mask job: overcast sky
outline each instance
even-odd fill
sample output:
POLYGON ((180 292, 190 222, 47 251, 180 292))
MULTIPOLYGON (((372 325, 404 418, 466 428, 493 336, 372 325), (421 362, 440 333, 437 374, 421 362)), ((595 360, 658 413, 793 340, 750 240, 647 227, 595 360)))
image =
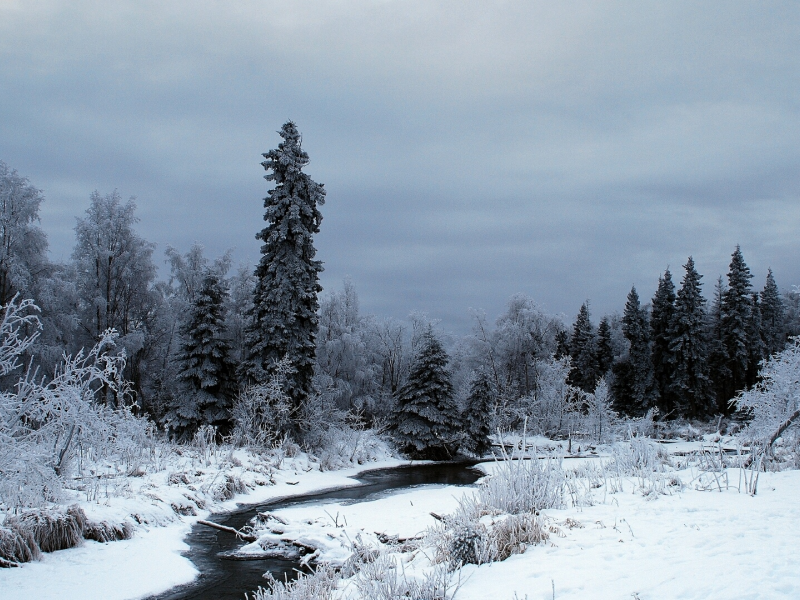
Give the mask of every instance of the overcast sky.
POLYGON ((211 258, 232 247, 238 262, 257 262, 266 190, 261 154, 281 141, 276 132, 287 119, 296 121, 311 159, 307 172, 328 189, 317 255, 325 264, 322 286, 337 289, 348 274, 359 292, 363 312, 403 317, 413 310, 425 311, 450 331, 469 331, 469 307, 485 309, 493 320, 514 292, 528 293, 547 310, 572 319, 587 298, 594 318, 621 309, 633 283, 646 301, 653 295, 659 273, 669 266, 679 281, 688 255, 693 254, 709 297, 738 242, 760 290, 770 265, 782 289, 800 282, 800 2, 659 2, 407 0, 63 1, 0 0, 0 157, 45 192, 42 219, 54 260, 68 260, 73 245, 75 217, 84 213, 92 190, 137 197, 140 235, 157 244, 156 259, 161 266, 167 243, 185 251, 198 240, 211 258))

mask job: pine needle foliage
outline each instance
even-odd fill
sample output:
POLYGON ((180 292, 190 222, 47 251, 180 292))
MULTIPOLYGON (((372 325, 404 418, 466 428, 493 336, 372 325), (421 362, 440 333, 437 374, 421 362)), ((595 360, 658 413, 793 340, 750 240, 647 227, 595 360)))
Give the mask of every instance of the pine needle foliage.
POLYGON ((318 324, 318 294, 322 289, 318 280, 323 264, 315 259, 314 234, 318 233, 322 217, 317 207, 324 203, 325 191, 322 184, 317 183, 301 170, 309 163, 309 156, 301 147, 301 136, 295 124, 289 120, 278 133, 283 140, 278 147, 264 154, 265 179, 276 183, 264 201, 266 227, 255 236, 263 242, 260 261, 255 271, 256 281, 251 325, 246 337, 250 356, 243 366, 245 377, 254 383, 267 383, 274 366, 286 356, 294 371, 286 387, 294 408, 299 408, 312 392, 318 324))
POLYGON ((171 412, 169 419, 174 429, 192 435, 197 428, 203 425, 214 425, 226 434, 231 428, 231 408, 233 393, 233 376, 235 369, 230 360, 231 347, 225 335, 225 304, 227 293, 218 276, 209 272, 205 277, 191 308, 189 319, 182 329, 184 339, 178 359, 180 366, 178 378, 184 385, 186 391, 171 412))
POLYGON ((471 384, 463 418, 465 438, 465 449, 479 457, 483 456, 491 449, 491 443, 489 437, 491 433, 490 422, 490 415, 492 406, 497 394, 490 374, 485 370, 481 370, 476 375, 471 384))
POLYGON ((701 275, 696 271, 693 259, 690 255, 686 264, 684 277, 676 298, 674 322, 671 329, 669 351, 675 356, 675 366, 671 383, 671 389, 675 396, 677 414, 690 417, 699 418, 708 416, 716 410, 714 396, 708 372, 708 352, 706 334, 706 314, 704 308, 706 301, 701 294, 701 275))
POLYGON ((448 368, 449 357, 430 327, 421 335, 419 350, 412 365, 407 382, 397 393, 397 404, 394 416, 393 434, 401 450, 413 458, 439 460, 451 458, 456 445, 461 427, 459 412, 454 399, 454 390, 448 368))

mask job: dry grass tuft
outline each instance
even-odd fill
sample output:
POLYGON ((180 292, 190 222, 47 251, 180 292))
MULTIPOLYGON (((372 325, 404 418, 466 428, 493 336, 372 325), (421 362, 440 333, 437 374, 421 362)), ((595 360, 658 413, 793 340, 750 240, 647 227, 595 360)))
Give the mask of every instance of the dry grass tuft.
POLYGON ((55 510, 33 510, 8 519, 6 524, 24 536, 30 535, 34 539, 37 546, 44 552, 51 552, 74 547, 80 544, 83 538, 83 531, 87 521, 85 514, 78 506, 73 505, 65 512, 59 512, 55 510))
POLYGON ((214 499, 218 501, 223 501, 228 500, 241 493, 245 493, 249 491, 249 487, 247 485, 242 479, 235 475, 227 474, 225 477, 225 481, 214 489, 213 494, 214 499))
POLYGON ((127 522, 120 524, 112 524, 105 521, 98 522, 88 522, 84 530, 83 535, 84 539, 92 540, 103 543, 131 539, 133 536, 133 528, 131 524, 127 522))
POLYGON ((20 531, 12 527, 8 528, 4 527, 0 527, 0 558, 13 563, 22 563, 40 559, 41 552, 32 535, 26 531, 20 531))

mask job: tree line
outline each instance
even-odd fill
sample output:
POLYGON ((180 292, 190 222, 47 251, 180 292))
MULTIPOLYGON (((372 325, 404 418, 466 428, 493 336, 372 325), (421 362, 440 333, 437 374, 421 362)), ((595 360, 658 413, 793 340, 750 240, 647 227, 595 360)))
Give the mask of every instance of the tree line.
POLYGON ((442 459, 459 451, 480 454, 487 449, 489 431, 518 428, 525 421, 543 433, 559 434, 576 425, 575 415, 594 415, 592 423, 601 424, 609 410, 635 417, 657 408, 663 418, 702 418, 731 412, 729 399, 756 382, 759 362, 783 348, 789 335, 800 333, 800 304, 796 293, 780 293, 770 270, 763 289, 756 293, 739 247, 734 251, 726 284, 720 277, 710 306, 701 293, 701 279, 690 256, 678 291, 667 269, 649 306, 643 306, 634 287, 628 296, 623 315, 605 315, 595 329, 586 301, 571 327, 559 316, 547 314, 529 296, 516 294, 493 324, 478 310, 473 315, 474 331, 465 337, 447 334, 425 315, 414 313, 405 321, 360 314, 357 292, 351 281, 321 297, 314 237, 321 225, 325 189, 302 171, 310 160, 294 122, 283 125, 279 147, 264 154, 265 178, 274 184, 264 201, 266 226, 255 235, 262 243, 258 266, 233 268, 230 252, 211 260, 197 243, 185 253, 168 246, 164 255, 171 271, 167 280, 157 280, 153 244, 136 234, 135 200, 123 201, 119 193, 92 193, 86 213, 77 220, 72 260, 61 264, 48 260, 46 236, 37 223, 42 193, 23 177, 0 161, 0 304, 6 305, 16 296, 35 299, 43 329, 28 352, 43 376, 52 378, 60 357, 94 345, 110 329, 116 330, 118 348, 124 352, 125 395, 102 389, 100 396, 111 407, 123 404, 148 417, 174 438, 190 439, 201 427, 211 426, 227 437, 245 422, 259 440, 258 431, 308 437, 333 424, 384 427, 409 455, 442 459))

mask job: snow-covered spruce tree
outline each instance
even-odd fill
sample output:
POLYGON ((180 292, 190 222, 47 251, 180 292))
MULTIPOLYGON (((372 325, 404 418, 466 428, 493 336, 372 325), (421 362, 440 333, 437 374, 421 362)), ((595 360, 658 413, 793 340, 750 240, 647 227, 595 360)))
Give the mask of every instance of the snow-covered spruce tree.
POLYGON ((464 445, 466 450, 479 457, 485 455, 491 447, 489 436, 491 432, 491 424, 490 424, 492 409, 497 394, 493 382, 493 378, 489 371, 481 368, 475 375, 471 383, 469 394, 464 410, 463 418, 465 439, 464 445))
POLYGON ((308 154, 301 148, 301 136, 295 124, 289 120, 278 132, 283 140, 278 147, 264 154, 265 160, 262 164, 269 173, 264 178, 276 184, 264 201, 266 227, 255 236, 263 242, 260 261, 255 271, 256 281, 252 319, 246 339, 250 355, 243 365, 244 377, 254 383, 267 383, 275 365, 286 356, 291 365, 293 374, 287 380, 287 393, 296 412, 313 390, 313 383, 318 315, 319 273, 323 270, 322 263, 315 259, 314 234, 318 233, 322 217, 317 206, 324 203, 325 193, 323 185, 315 182, 301 170, 309 163, 308 154))
POLYGON ((177 359, 179 364, 178 378, 183 387, 165 420, 177 434, 190 438, 201 425, 213 425, 225 436, 231 429, 231 405, 234 392, 233 376, 235 368, 230 359, 230 344, 226 338, 224 309, 227 293, 217 275, 208 271, 190 306, 189 318, 182 328, 183 343, 177 359))
POLYGON ((761 333, 766 356, 770 356, 783 350, 785 346, 785 332, 784 328, 785 308, 771 269, 768 269, 765 285, 760 295, 761 313, 761 333))
POLYGON ((739 391, 747 387, 747 377, 750 352, 749 347, 748 325, 752 317, 751 272, 745 263, 739 246, 737 245, 732 257, 727 278, 727 288, 722 295, 720 329, 722 343, 726 354, 726 365, 730 375, 721 387, 723 397, 717 399, 721 404, 727 406, 727 402, 739 391))
POLYGON ((713 392, 708 374, 708 360, 705 324, 706 316, 704 308, 706 301, 701 294, 701 277, 696 270, 691 255, 684 266, 685 274, 676 298, 675 316, 670 334, 669 350, 675 357, 675 367, 672 379, 672 386, 675 396, 677 415, 682 416, 702 418, 713 414, 716 407, 713 392))
POLYGON ((659 279, 658 286, 651 305, 650 334, 652 345, 652 357, 654 377, 659 395, 658 406, 663 415, 670 415, 675 408, 675 399, 671 386, 671 381, 675 366, 675 358, 670 349, 670 332, 672 328, 675 314, 675 288, 670 271, 668 268, 659 279))
POLYGON ((601 377, 605 376, 612 366, 614 359, 614 354, 612 342, 610 321, 607 316, 604 316, 599 324, 597 332, 597 345, 596 350, 597 354, 596 359, 598 367, 598 372, 601 377))
POLYGON ((762 316, 760 298, 758 292, 753 292, 751 296, 751 313, 750 318, 747 323, 748 355, 748 363, 746 380, 746 384, 748 388, 755 384, 762 360, 768 356, 762 336, 762 316))
POLYGON ((448 368, 449 357, 430 327, 422 335, 419 342, 419 349, 412 364, 407 381, 396 393, 397 403, 393 417, 392 432, 400 450, 413 458, 439 460, 450 458, 458 443, 462 427, 448 368))
POLYGON ((570 383, 586 392, 593 391, 598 378, 598 370, 596 348, 596 338, 594 328, 591 323, 588 302, 582 304, 574 325, 570 346, 572 369, 570 375, 570 383))
POLYGON ((630 345, 627 357, 614 365, 614 394, 617 410, 632 416, 642 416, 651 408, 655 406, 658 396, 654 378, 647 315, 640 305, 638 294, 634 286, 628 295, 623 317, 623 332, 630 345))
POLYGON ((722 327, 721 310, 724 294, 726 289, 721 275, 717 281, 708 317, 707 335, 709 372, 715 396, 723 405, 717 407, 721 413, 727 412, 728 404, 726 400, 719 400, 725 397, 725 391, 730 375, 727 357, 727 352, 722 339, 722 327))

